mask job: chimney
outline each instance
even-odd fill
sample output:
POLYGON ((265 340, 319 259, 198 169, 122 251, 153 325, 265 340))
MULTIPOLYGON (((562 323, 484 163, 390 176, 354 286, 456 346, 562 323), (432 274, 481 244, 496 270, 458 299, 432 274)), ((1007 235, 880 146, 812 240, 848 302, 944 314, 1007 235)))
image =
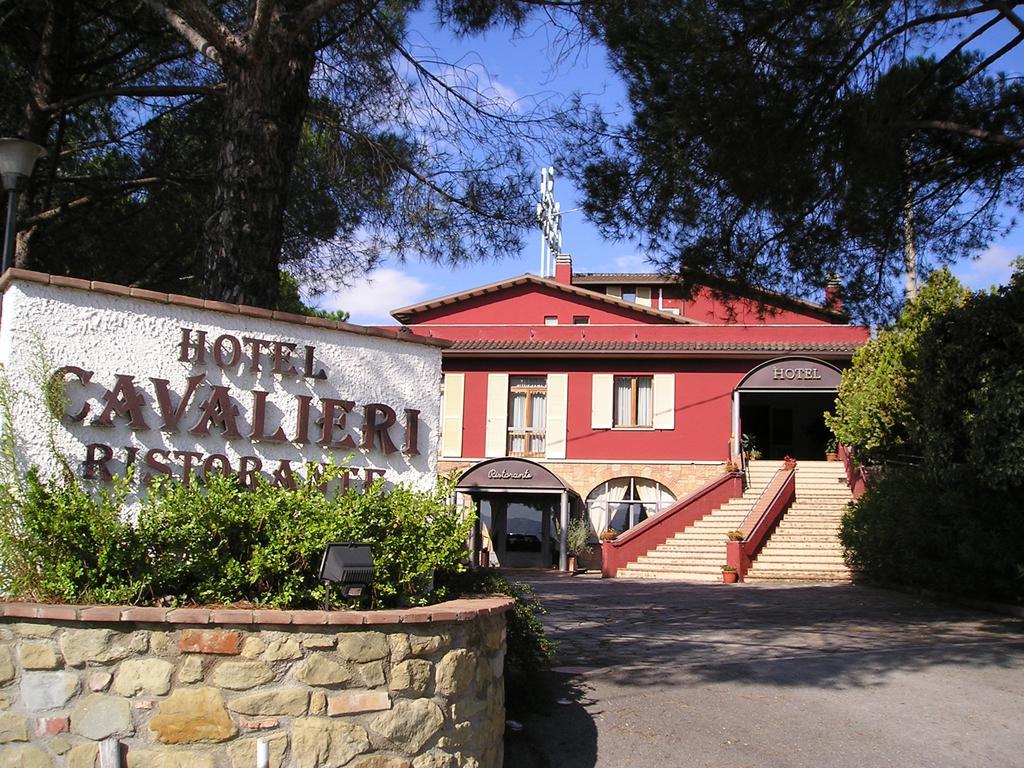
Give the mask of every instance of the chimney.
POLYGON ((556 256, 555 263, 555 269, 554 280, 559 283, 571 286, 573 273, 571 255, 564 253, 560 253, 556 256))
POLYGON ((837 312, 842 312, 841 287, 841 283, 838 275, 833 273, 829 278, 825 288, 825 299, 824 304, 827 309, 837 312))

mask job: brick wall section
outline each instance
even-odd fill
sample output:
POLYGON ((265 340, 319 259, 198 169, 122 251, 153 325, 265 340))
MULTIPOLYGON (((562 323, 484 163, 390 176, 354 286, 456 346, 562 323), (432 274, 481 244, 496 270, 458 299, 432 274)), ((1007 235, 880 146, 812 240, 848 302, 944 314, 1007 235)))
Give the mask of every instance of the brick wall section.
MULTIPOLYGON (((678 499, 687 496, 724 472, 724 463, 705 464, 631 463, 620 462, 598 463, 549 462, 537 461, 554 473, 584 500, 595 487, 608 480, 620 477, 634 476, 652 479, 665 485, 678 499)), ((460 474, 477 462, 442 461, 438 465, 438 473, 443 474, 454 471, 460 474)))
POLYGON ((125 606, 64 606, 0 602, 0 768, 94 768, 100 741, 114 737, 121 742, 129 768, 254 768, 257 739, 269 741, 272 768, 454 768, 458 766, 500 767, 503 761, 505 617, 512 600, 486 597, 405 610, 349 612, 136 608, 125 606))

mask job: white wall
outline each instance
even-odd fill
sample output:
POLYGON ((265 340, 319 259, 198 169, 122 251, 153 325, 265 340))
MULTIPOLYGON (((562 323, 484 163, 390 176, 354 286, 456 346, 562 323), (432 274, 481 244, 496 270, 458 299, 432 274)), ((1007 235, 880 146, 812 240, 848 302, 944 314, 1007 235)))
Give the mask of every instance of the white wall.
MULTIPOLYGON (((47 444, 52 423, 42 408, 42 370, 71 365, 94 372, 91 383, 82 387, 74 376, 67 376, 68 414, 74 414, 87 402, 91 411, 79 424, 66 417, 53 430, 59 447, 80 475, 88 443, 110 445, 115 456, 109 468, 122 472, 129 448, 137 448, 141 472, 150 473, 141 461, 150 450, 203 453, 203 460, 216 453, 226 456, 236 471, 243 456, 258 457, 269 475, 285 459, 297 470, 305 462, 342 461, 351 454, 351 466, 360 470, 351 482, 359 488, 368 468, 382 469, 386 481, 426 487, 434 483, 439 426, 440 347, 353 332, 330 329, 50 285, 14 278, 4 291, 0 320, 0 359, 14 393, 14 421, 19 461, 24 467, 33 464, 52 474, 58 466, 47 444), (326 449, 316 444, 322 398, 354 401, 355 405, 337 439, 347 434, 359 445, 362 437, 363 405, 380 402, 396 410, 399 422, 388 431, 399 450, 326 449), (328 372, 325 380, 272 372, 272 354, 262 354, 262 371, 251 372, 250 348, 246 344, 241 364, 223 369, 211 359, 209 345, 222 334, 298 344, 293 363, 302 370, 304 345, 314 345, 316 366, 328 372), (216 425, 205 438, 187 433, 202 417, 199 405, 211 394, 213 385, 227 386, 239 409, 237 423, 242 437, 226 439, 216 425), (116 387, 116 374, 133 375, 147 429, 131 429, 125 416, 113 415, 113 427, 93 424, 104 410, 103 393, 116 387), (168 379, 174 406, 186 391, 188 376, 207 375, 184 414, 178 434, 161 431, 162 419, 152 378, 168 379), (266 434, 283 425, 288 443, 251 440, 254 399, 251 390, 268 391, 266 434), (207 332, 207 364, 178 361, 183 328, 207 332), (418 456, 402 453, 404 412, 404 408, 419 410, 418 456), (312 396, 308 445, 294 443, 300 395, 312 396)), ((171 456, 166 461, 180 479, 186 457, 171 456)))

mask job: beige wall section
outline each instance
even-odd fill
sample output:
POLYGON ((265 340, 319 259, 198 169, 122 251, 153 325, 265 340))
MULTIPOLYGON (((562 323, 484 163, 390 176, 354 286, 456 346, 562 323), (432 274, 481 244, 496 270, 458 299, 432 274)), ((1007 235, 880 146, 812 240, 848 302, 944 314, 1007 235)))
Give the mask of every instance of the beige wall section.
MULTIPOLYGON (((652 479, 662 483, 679 499, 698 489, 724 472, 724 464, 674 464, 646 463, 583 463, 538 461, 559 477, 574 491, 584 499, 600 483, 617 477, 634 476, 652 479)), ((459 475, 476 462, 443 461, 439 461, 439 472, 444 474, 455 470, 459 475)))
POLYGON ((485 451, 487 457, 494 457, 505 456, 507 452, 509 375, 501 373, 492 373, 488 375, 487 388, 485 451))
POLYGON ((560 459, 565 457, 566 453, 567 425, 567 401, 568 373, 553 373, 547 375, 546 450, 546 457, 552 459, 560 459))
POLYGON ((670 430, 675 428, 675 407, 674 403, 675 385, 675 374, 654 374, 652 383, 653 391, 653 428, 670 430))
POLYGON ((465 379, 465 373, 448 373, 444 375, 443 418, 443 428, 441 450, 441 455, 445 457, 460 457, 462 453, 462 437, 465 379))
POLYGON ((614 383, 612 374, 602 374, 592 374, 592 429, 611 429, 613 417, 613 391, 614 383))

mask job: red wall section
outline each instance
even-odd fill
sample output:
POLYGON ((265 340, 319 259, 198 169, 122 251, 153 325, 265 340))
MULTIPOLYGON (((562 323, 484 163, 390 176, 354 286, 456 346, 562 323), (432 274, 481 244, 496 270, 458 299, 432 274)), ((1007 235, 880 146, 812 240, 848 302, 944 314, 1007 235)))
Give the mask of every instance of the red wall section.
POLYGON ((489 325, 512 324, 534 324, 543 326, 545 316, 557 316, 561 325, 572 325, 574 315, 589 315, 591 324, 608 323, 656 323, 676 324, 672 319, 663 319, 625 307, 619 308, 598 299, 592 299, 534 284, 524 284, 421 312, 414 317, 415 324, 474 324, 489 325))
POLYGON ((463 455, 472 458, 484 457, 487 380, 488 372, 507 372, 514 376, 568 371, 567 460, 626 460, 630 461, 685 460, 725 461, 728 457, 728 443, 731 432, 731 394, 741 378, 760 361, 753 360, 647 361, 590 360, 541 367, 534 362, 524 360, 492 361, 447 360, 446 370, 466 372, 465 406, 463 428, 463 455), (592 373, 649 374, 675 372, 675 428, 671 430, 592 430, 592 373))
MULTIPOLYGON (((745 324, 826 324, 832 322, 823 310, 815 310, 809 307, 804 310, 798 304, 787 308, 766 305, 757 301, 737 297, 717 296, 709 289, 701 289, 691 298, 682 299, 678 287, 672 285, 652 285, 652 308, 679 309, 683 316, 705 323, 745 324), (661 294, 661 301, 659 305, 659 290, 661 294)), ((588 285, 584 287, 601 294, 606 294, 606 285, 588 285)))
POLYGON ((809 308, 805 311, 766 306, 750 299, 717 297, 708 289, 701 289, 692 299, 679 302, 682 307, 682 315, 706 323, 742 323, 771 325, 786 324, 829 324, 828 320, 822 317, 822 311, 816 312, 809 308))

